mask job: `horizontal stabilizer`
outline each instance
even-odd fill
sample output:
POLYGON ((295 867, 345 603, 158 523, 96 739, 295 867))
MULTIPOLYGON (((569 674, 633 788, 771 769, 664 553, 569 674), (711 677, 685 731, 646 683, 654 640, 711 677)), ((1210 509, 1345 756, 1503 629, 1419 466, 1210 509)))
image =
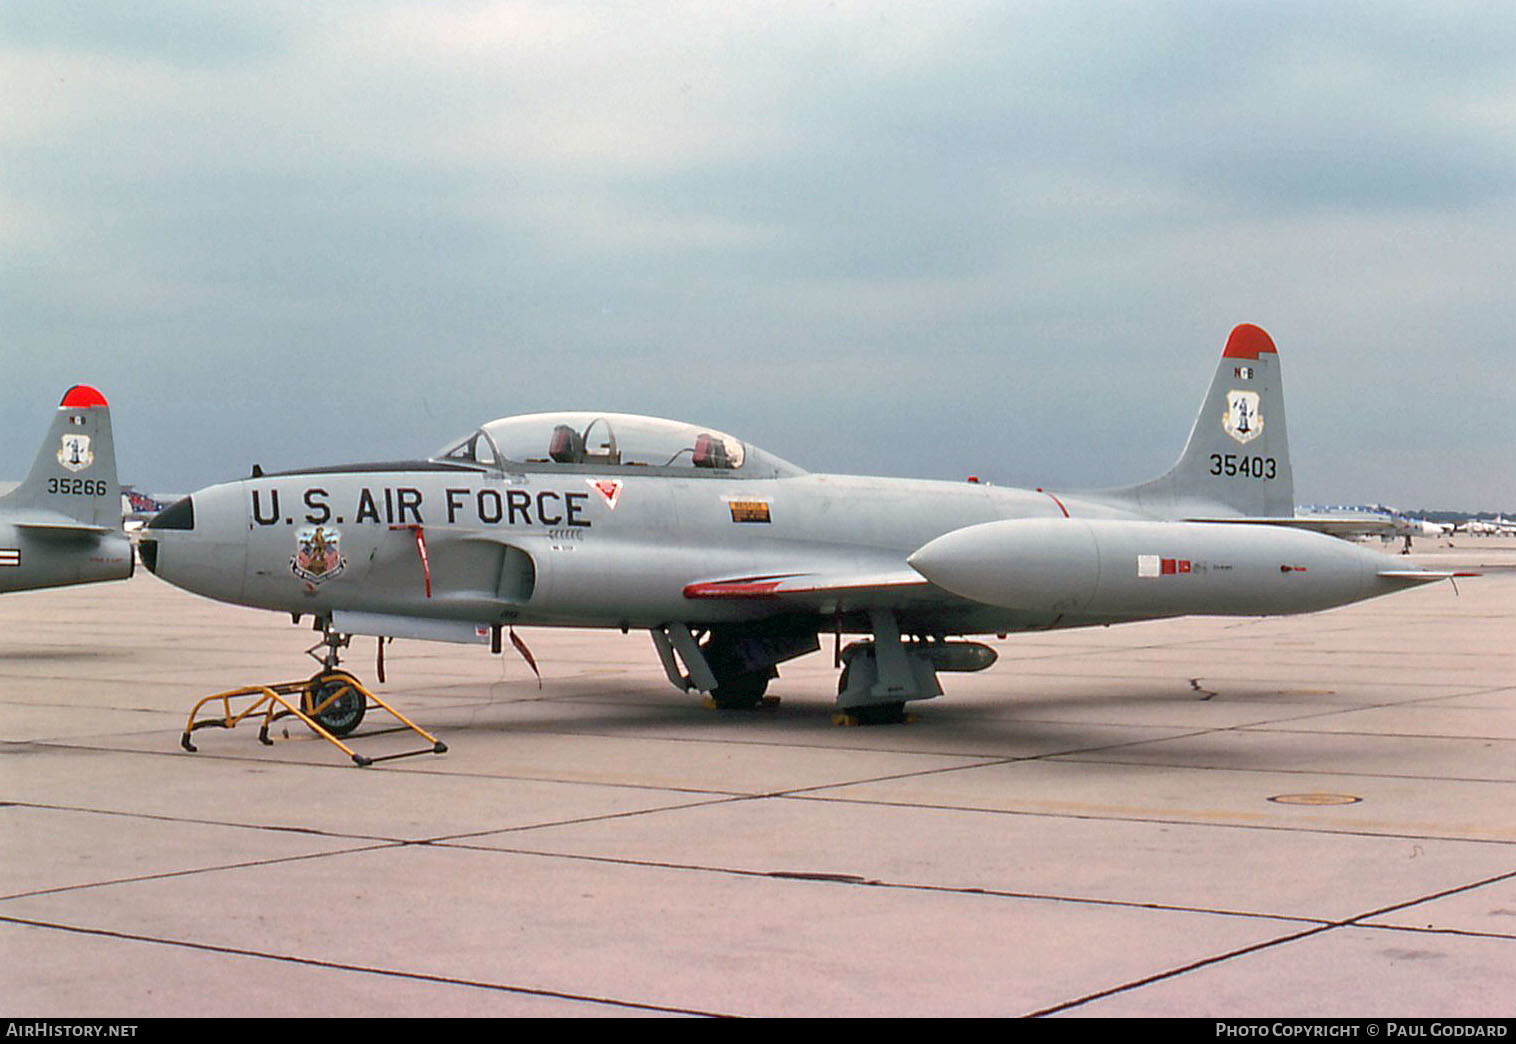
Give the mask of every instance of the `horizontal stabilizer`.
POLYGON ((18 521, 11 522, 18 528, 37 531, 44 534, 51 533, 62 535, 95 536, 116 531, 109 527, 62 521, 18 521))
POLYGON ((1377 535, 1395 529, 1391 523, 1367 519, 1299 516, 1222 516, 1218 517, 1187 517, 1185 521, 1223 524, 1230 523, 1240 523, 1270 525, 1293 528, 1343 538, 1377 535))

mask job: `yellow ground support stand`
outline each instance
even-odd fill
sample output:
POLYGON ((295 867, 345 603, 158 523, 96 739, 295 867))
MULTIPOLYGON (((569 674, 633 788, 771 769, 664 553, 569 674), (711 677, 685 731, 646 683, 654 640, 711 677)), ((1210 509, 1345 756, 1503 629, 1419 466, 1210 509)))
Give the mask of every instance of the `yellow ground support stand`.
POLYGON ((270 746, 269 730, 273 722, 292 715, 350 757, 357 766, 365 767, 378 762, 428 753, 442 754, 447 751, 446 745, 407 719, 345 671, 333 669, 319 672, 307 680, 246 687, 202 698, 192 709, 180 743, 184 749, 194 753, 197 749, 189 739, 195 730, 208 727, 233 728, 245 720, 261 714, 263 721, 259 733, 259 741, 270 746), (385 710, 403 726, 429 742, 431 747, 372 758, 357 753, 339 739, 355 730, 370 706, 385 710), (202 708, 221 700, 222 716, 196 720, 202 708), (234 713, 232 700, 251 697, 253 701, 234 713), (298 695, 298 704, 286 698, 298 695))

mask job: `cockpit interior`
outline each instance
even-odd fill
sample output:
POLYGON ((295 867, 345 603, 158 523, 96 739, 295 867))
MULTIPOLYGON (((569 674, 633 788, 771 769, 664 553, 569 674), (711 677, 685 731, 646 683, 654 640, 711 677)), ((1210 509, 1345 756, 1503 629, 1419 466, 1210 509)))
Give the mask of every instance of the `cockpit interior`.
POLYGON ((578 412, 533 414, 494 420, 432 458, 440 462, 478 466, 494 470, 559 467, 592 470, 644 469, 664 473, 735 477, 776 477, 804 473, 801 469, 717 430, 658 418, 627 414, 578 412))

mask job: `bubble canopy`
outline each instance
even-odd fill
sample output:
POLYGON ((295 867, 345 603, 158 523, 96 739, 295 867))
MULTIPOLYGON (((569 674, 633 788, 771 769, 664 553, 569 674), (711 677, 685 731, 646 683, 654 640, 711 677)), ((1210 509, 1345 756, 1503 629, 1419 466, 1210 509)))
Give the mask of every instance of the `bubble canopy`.
POLYGON ((445 463, 474 465, 494 470, 557 468, 587 471, 628 470, 651 473, 736 478, 768 478, 805 474, 800 468, 715 429, 653 417, 617 413, 569 412, 522 415, 493 421, 439 452, 432 460, 445 463))

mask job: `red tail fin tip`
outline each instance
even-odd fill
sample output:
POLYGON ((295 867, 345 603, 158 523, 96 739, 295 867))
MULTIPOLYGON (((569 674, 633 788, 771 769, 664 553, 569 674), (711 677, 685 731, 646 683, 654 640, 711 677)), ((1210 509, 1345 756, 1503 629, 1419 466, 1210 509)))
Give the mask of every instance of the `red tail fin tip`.
POLYGON ((1222 357, 1256 359, 1263 353, 1277 354, 1277 350, 1270 336, 1260 327, 1250 324, 1240 324, 1232 330, 1222 357))
POLYGON ((91 408, 108 406, 107 401, 101 392, 90 386, 81 384, 71 387, 65 394, 60 404, 60 408, 91 408))

